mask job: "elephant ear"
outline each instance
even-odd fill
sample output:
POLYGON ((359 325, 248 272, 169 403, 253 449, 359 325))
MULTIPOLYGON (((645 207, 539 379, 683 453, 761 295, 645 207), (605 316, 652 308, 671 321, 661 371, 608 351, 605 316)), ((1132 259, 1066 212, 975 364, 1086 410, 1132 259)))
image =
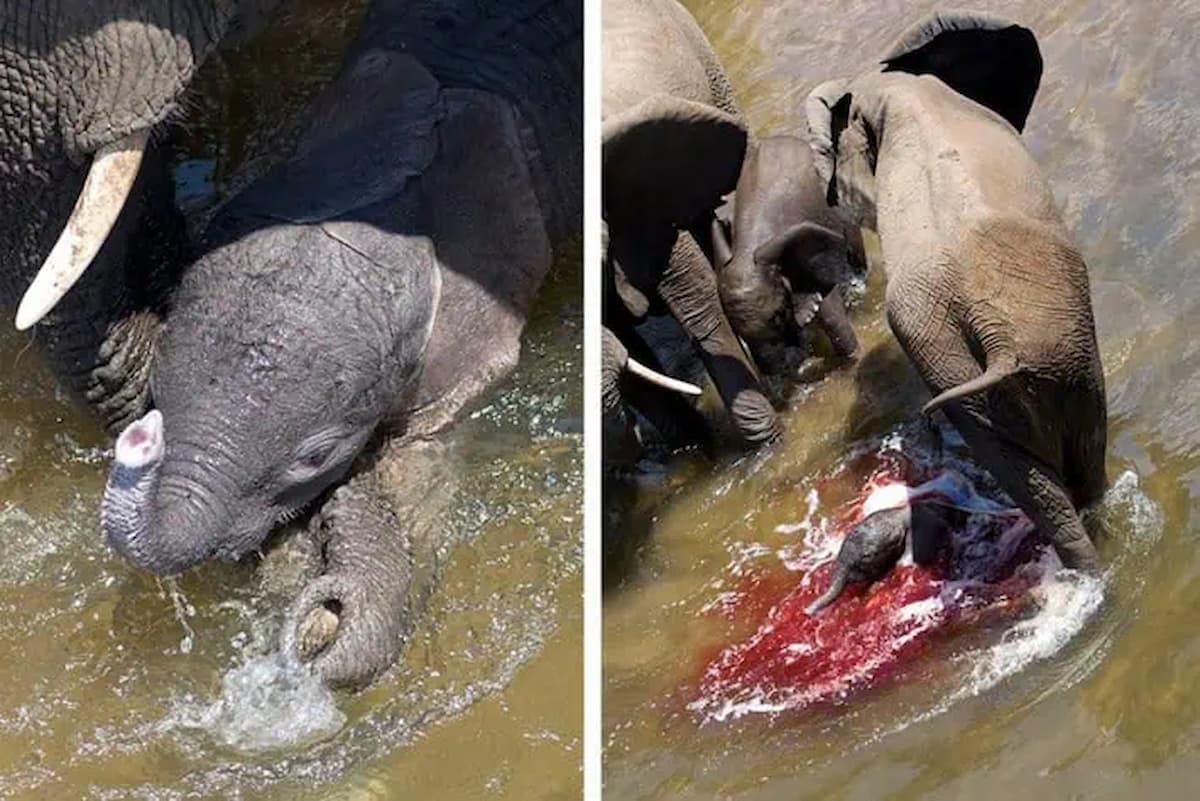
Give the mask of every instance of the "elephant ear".
POLYGON ((816 223, 806 221, 793 225, 757 248, 753 254, 754 262, 760 265, 779 264, 787 275, 808 271, 810 260, 818 254, 827 250, 835 250, 844 247, 844 239, 840 234, 816 223))
POLYGON ((621 208, 648 212, 677 226, 684 226, 719 204, 723 195, 735 189, 747 143, 747 130, 739 119, 714 107, 663 94, 655 94, 620 114, 605 121, 602 132, 603 205, 606 217, 621 208))
POLYGON ((991 109, 1006 119, 1018 132, 1022 132, 1039 86, 1044 65, 1037 40, 1032 30, 1002 18, 974 12, 946 11, 933 14, 910 28, 899 38, 882 61, 885 71, 899 71, 915 74, 932 74, 960 94, 991 109))
POLYGON ((847 81, 835 80, 823 83, 812 90, 808 96, 805 107, 809 136, 809 143, 812 150, 814 167, 826 188, 826 202, 831 206, 837 206, 836 168, 838 144, 841 135, 848 125, 850 108, 853 98, 847 90, 847 81))

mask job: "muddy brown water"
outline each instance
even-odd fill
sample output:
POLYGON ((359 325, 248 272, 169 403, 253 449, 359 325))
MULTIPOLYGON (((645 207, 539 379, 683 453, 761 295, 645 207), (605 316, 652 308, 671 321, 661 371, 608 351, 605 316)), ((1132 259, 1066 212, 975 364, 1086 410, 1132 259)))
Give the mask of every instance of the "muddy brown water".
MULTIPOLYGON (((669 472, 643 475, 644 540, 620 576, 610 578, 604 601, 604 746, 606 795, 623 800, 808 799, 1194 798, 1200 792, 1200 626, 1193 611, 1200 595, 1200 218, 1194 187, 1200 153, 1195 134, 1200 117, 1200 4, 1193 2, 1120 3, 1074 0, 1063 3, 975 3, 1032 27, 1041 41, 1046 73, 1025 134, 1087 259, 1108 386, 1110 491, 1103 511, 1111 533, 1101 549, 1111 567, 1101 585, 1057 584, 1036 617, 938 654, 944 663, 918 665, 919 680, 885 686, 832 711, 790 717, 743 706, 718 719, 699 717, 685 706, 704 655, 747 632, 706 612, 749 571, 775 570, 809 525, 809 497, 816 497, 815 519, 830 514, 839 498, 810 493, 856 448, 874 448, 884 439, 919 442, 918 411, 926 395, 886 330, 881 311, 883 277, 874 269, 853 315, 864 349, 858 364, 825 374, 818 363, 786 400, 787 442, 764 455, 681 458, 669 472)), ((937 6, 929 2, 689 1, 727 66, 744 109, 758 134, 802 131, 801 108, 808 89, 826 78, 848 75, 872 62, 905 26, 937 6)))
MULTIPOLYGON (((558 260, 529 325, 518 371, 449 436, 457 477, 452 498, 436 517, 455 543, 444 554, 444 576, 398 667, 364 693, 332 695, 274 660, 281 600, 258 583, 252 565, 207 565, 172 583, 137 574, 106 547, 98 529, 98 510, 108 464, 107 440, 85 411, 63 396, 22 335, 0 325, 0 539, 5 545, 0 574, 0 799, 392 799, 578 799, 582 785, 581 372, 581 262, 577 247, 558 260)), ((179 161, 196 160, 212 185, 189 186, 200 209, 213 188, 227 193, 269 167, 297 129, 305 101, 338 67, 341 51, 352 36, 362 4, 341 0, 295 1, 256 44, 208 63, 188 104, 192 115, 178 145, 179 161)))

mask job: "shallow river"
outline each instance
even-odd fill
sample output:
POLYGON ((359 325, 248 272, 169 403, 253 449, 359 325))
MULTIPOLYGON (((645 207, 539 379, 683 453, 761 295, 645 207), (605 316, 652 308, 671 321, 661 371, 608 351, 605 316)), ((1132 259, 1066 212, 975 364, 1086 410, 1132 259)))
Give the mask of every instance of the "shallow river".
MULTIPOLYGON (((24 337, 0 325, 0 540, 5 544, 0 570, 0 799, 164 799, 567 799, 580 797, 582 723, 581 436, 581 262, 577 250, 559 259, 529 326, 518 372, 449 436, 457 478, 451 496, 434 521, 450 533, 442 580, 398 667, 364 693, 336 696, 276 660, 281 598, 259 582, 253 565, 209 565, 168 583, 135 573, 106 547, 99 533, 98 510, 108 464, 107 439, 84 411, 61 395, 24 337)), ((183 201, 195 209, 267 168, 284 150, 308 95, 333 73, 357 22, 359 4, 343 0, 302 0, 254 46, 206 64, 178 150, 183 201)))
MULTIPOLYGON (((835 511, 850 490, 828 489, 850 454, 921 441, 918 411, 927 395, 887 332, 881 311, 883 277, 874 269, 853 315, 864 348, 857 364, 817 376, 786 398, 786 443, 760 456, 685 457, 668 473, 643 476, 644 541, 605 589, 605 792, 616 799, 822 799, 1193 798, 1200 792, 1200 630, 1195 614, 1200 588, 1200 213, 1193 181, 1200 167, 1200 83, 1200 4, 1192 2, 1118 3, 1076 0, 1063 3, 975 3, 1032 27, 1041 43, 1046 69, 1025 135, 1088 262, 1109 398, 1109 491, 1102 512, 1110 534, 1101 547, 1109 569, 1101 582, 1058 581, 1045 588, 1041 610, 1009 627, 945 645, 919 659, 909 676, 818 712, 787 714, 751 699, 702 715, 694 701, 698 675, 714 650, 747 635, 747 620, 711 613, 752 575, 788 576, 788 556, 835 511)), ((801 106, 809 88, 828 77, 852 74, 877 58, 900 31, 936 5, 932 2, 690 1, 730 73, 741 103, 758 134, 802 131, 801 106)))

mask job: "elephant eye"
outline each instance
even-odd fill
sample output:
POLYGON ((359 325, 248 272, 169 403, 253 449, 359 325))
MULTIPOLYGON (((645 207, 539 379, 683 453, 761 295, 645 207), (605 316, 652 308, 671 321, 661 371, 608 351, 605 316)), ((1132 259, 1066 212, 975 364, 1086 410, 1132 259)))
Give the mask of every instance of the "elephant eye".
POLYGON ((346 429, 341 426, 326 429, 310 436, 300 445, 283 477, 284 485, 293 485, 313 481, 347 466, 357 454, 370 435, 372 427, 346 429))

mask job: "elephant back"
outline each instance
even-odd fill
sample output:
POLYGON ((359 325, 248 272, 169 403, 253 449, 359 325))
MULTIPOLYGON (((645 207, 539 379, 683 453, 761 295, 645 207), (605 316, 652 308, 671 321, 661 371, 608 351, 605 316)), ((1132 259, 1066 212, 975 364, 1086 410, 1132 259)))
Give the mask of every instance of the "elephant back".
POLYGON ((602 46, 603 81, 602 94, 602 116, 606 119, 627 109, 656 94, 663 94, 714 107, 735 118, 741 117, 728 76, 699 25, 689 12, 675 0, 605 0, 604 7, 602 46))
POLYGON ((663 0, 663 5, 667 7, 669 15, 678 20, 679 28, 691 43, 697 58, 703 67, 709 88, 711 104, 732 116, 740 118, 741 112, 737 104, 733 88, 726 72, 719 60, 708 39, 693 16, 680 4, 674 0, 663 0))

